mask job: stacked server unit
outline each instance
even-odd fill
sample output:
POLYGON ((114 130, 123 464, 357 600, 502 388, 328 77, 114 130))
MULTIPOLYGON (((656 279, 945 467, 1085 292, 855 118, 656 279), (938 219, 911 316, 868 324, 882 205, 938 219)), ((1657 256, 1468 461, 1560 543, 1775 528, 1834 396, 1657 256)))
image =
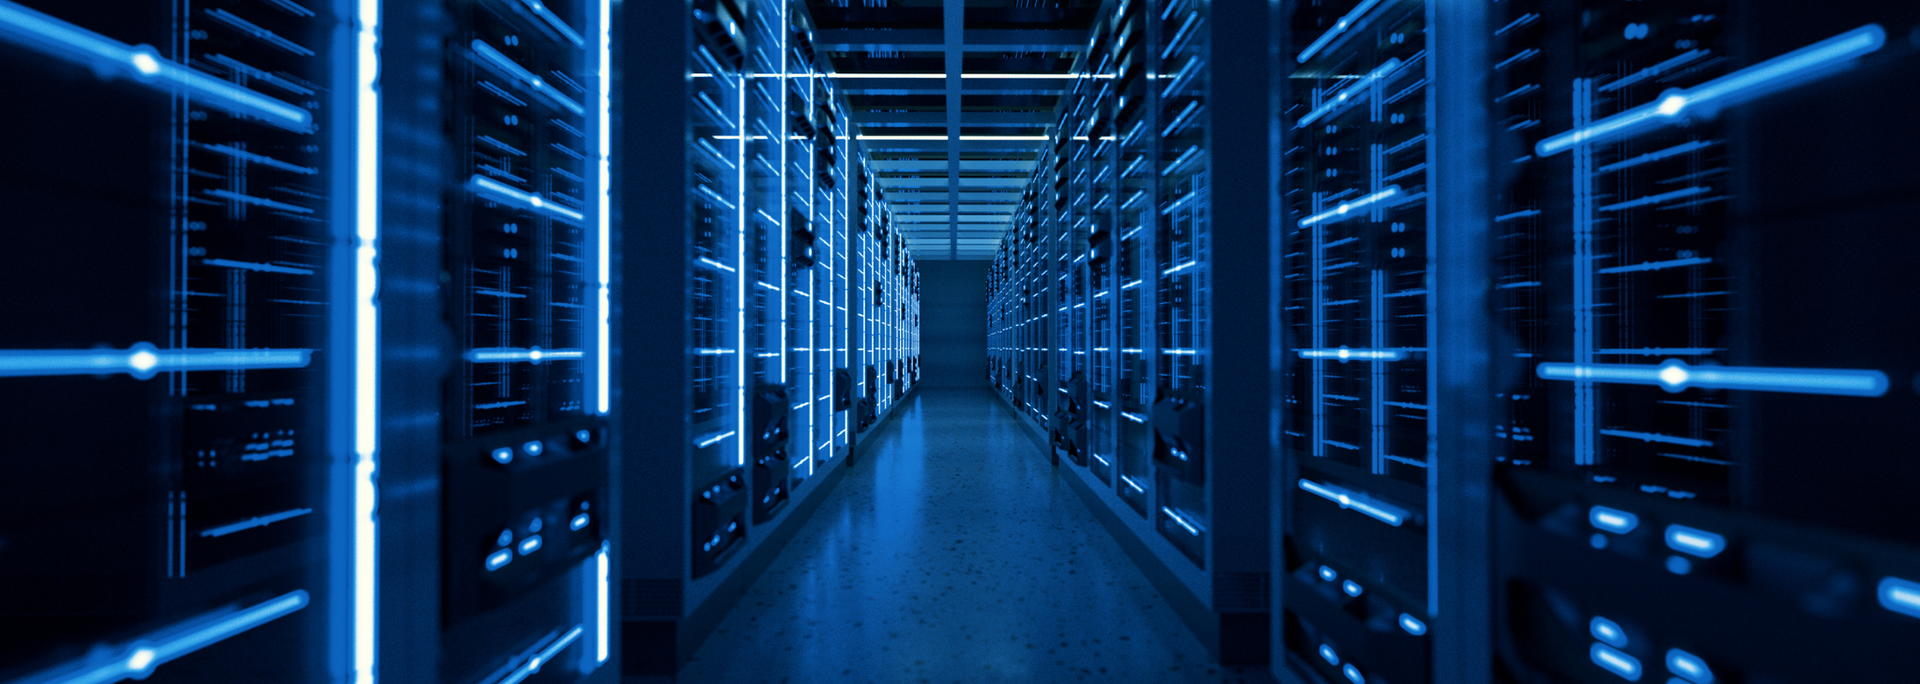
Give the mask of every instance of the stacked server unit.
POLYGON ((1518 682, 1672 679, 1689 682, 1888 681, 1909 677, 1920 662, 1906 645, 1920 636, 1920 537, 1900 521, 1914 510, 1907 490, 1920 473, 1904 454, 1914 437, 1913 363, 1900 347, 1914 332, 1912 318, 1869 292, 1912 292, 1917 283, 1900 257, 1916 240, 1896 225, 1913 211, 1920 178, 1902 162, 1917 146, 1896 124, 1912 106, 1914 7, 1883 3, 1696 2, 1676 4, 1539 1, 1498 3, 1488 23, 1492 158, 1501 170, 1490 190, 1498 329, 1497 536, 1493 574, 1499 593, 1497 664, 1518 682))
POLYGON ((445 210, 446 322, 459 358, 446 375, 441 426, 443 463, 439 677, 444 682, 573 681, 606 659, 599 604, 607 598, 601 568, 606 560, 610 502, 607 484, 611 438, 601 394, 601 306, 603 160, 601 56, 605 47, 599 4, 582 0, 447 2, 451 28, 446 70, 450 100, 446 110, 456 184, 445 210))
POLYGON ((1275 672, 1283 681, 1756 682, 1901 679, 1916 666, 1903 644, 1920 635, 1920 547, 1897 519, 1912 510, 1899 488, 1919 476, 1899 453, 1915 400, 1912 367, 1896 346, 1912 333, 1911 319, 1863 292, 1909 292, 1917 285, 1896 260, 1913 238, 1887 228, 1911 211, 1917 177, 1896 160, 1916 149, 1911 135, 1896 130, 1916 71, 1913 9, 1870 3, 1507 1, 1481 6, 1364 0, 1290 5, 1278 36, 1286 71, 1277 126, 1284 131, 1274 403, 1282 414, 1277 451, 1275 672))
POLYGON ((0 56, 15 103, 9 108, 7 181, 11 248, 0 272, 10 296, 0 343, 0 381, 13 449, 0 533, 1 680, 30 682, 161 681, 328 681, 345 675, 367 644, 352 637, 353 616, 339 610, 359 588, 349 575, 360 534, 353 483, 356 370, 368 361, 354 344, 359 286, 371 286, 371 263, 355 264, 357 101, 361 66, 347 3, 135 3, 0 1, 0 56), (276 652, 269 663, 248 656, 276 652))
MULTIPOLYGON (((1253 307, 1236 321, 1265 330, 1256 312, 1264 306, 1267 205, 1263 195, 1248 196, 1228 238, 1216 228, 1211 168, 1218 139, 1253 140, 1245 149, 1263 150, 1266 122, 1257 115, 1222 134, 1208 105, 1217 92, 1266 93, 1259 67, 1218 87, 1213 64, 1264 53, 1257 41, 1236 37, 1222 50, 1209 23, 1222 9, 1199 2, 1110 1, 1100 13, 1060 106, 1060 116, 989 271, 989 350, 992 379, 1006 401, 1044 432, 1055 460, 1071 463, 1071 478, 1210 649, 1227 662, 1265 662, 1267 627, 1266 455, 1262 449, 1209 449, 1241 439, 1265 441, 1264 380, 1223 391, 1209 384, 1220 355, 1213 341, 1216 282, 1229 277, 1253 307), (1222 238, 1248 259, 1223 266, 1214 253, 1222 238), (1251 409, 1252 419, 1221 420, 1213 405, 1251 409)), ((1264 342, 1229 351, 1229 365, 1266 364, 1264 342)), ((1260 22, 1266 10, 1234 7, 1260 22)), ((1264 175, 1247 176, 1256 189, 1264 175)))
POLYGON ((917 380, 918 277, 900 238, 890 233, 891 215, 851 131, 845 96, 832 85, 830 64, 812 44, 813 26, 802 4, 716 0, 685 7, 651 6, 624 9, 624 155, 671 160, 641 171, 621 190, 620 223, 629 227, 619 269, 627 292, 620 328, 621 475, 624 549, 620 564, 623 671, 669 674, 690 654, 844 470, 861 439, 883 420, 917 380), (685 130, 685 136, 660 136, 660 130, 685 130), (686 97, 658 99, 666 91, 686 97), (684 234, 685 242, 659 237, 684 234))

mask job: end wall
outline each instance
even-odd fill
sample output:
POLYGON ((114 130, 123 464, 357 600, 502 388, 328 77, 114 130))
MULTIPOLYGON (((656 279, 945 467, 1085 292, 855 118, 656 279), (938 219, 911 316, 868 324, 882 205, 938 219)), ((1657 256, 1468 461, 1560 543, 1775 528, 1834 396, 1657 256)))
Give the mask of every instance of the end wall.
POLYGON ((922 387, 987 387, 987 312, 985 286, 990 261, 938 261, 922 260, 917 263, 922 276, 922 387))

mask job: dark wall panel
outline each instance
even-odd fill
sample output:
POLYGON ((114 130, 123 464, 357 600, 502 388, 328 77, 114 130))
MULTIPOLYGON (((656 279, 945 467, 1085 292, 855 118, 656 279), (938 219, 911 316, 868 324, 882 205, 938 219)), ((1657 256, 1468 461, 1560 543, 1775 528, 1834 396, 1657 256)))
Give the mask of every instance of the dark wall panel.
POLYGON ((922 326, 923 382, 926 387, 987 386, 986 343, 987 338, 985 285, 989 261, 925 261, 919 263, 923 274, 922 288, 923 316, 922 326))

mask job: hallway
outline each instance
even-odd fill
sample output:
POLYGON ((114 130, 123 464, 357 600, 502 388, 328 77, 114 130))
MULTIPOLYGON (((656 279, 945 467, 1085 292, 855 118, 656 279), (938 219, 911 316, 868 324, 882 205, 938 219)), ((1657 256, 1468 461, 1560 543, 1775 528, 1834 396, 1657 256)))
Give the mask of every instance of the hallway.
POLYGON ((1001 402, 987 389, 925 389, 910 399, 862 458, 679 673, 679 682, 865 682, 1266 682, 1265 668, 1223 668, 1213 663, 1160 595, 1035 448, 1001 402))

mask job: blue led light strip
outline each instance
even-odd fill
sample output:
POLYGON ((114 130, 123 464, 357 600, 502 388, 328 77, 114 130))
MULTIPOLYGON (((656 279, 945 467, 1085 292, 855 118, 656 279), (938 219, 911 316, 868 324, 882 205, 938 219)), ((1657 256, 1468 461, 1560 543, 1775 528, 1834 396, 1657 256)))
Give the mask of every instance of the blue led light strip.
POLYGON ((1296 61, 1300 63, 1305 63, 1315 54, 1324 48, 1345 31, 1355 25, 1368 12, 1379 4, 1381 0, 1364 0, 1336 22, 1334 26, 1311 43, 1297 56, 1296 61))
MULTIPOLYGON (((599 107, 596 113, 599 184, 596 203, 597 219, 595 226, 597 269, 597 291, 595 319, 596 333, 595 353, 596 357, 596 407, 599 414, 608 414, 611 408, 610 352, 611 344, 611 194, 612 190, 610 121, 611 117, 611 0, 598 0, 598 72, 597 76, 599 107)), ((606 659, 605 630, 604 625, 599 632, 601 661, 606 659)), ((549 17, 554 16, 535 0, 525 0, 533 3, 549 17)), ((710 263, 726 270, 732 270, 723 264, 707 259, 710 263)), ((565 32, 564 24, 554 17, 552 21, 565 32)))
POLYGON ((469 186, 477 195, 485 199, 511 205, 577 222, 582 222, 586 219, 583 213, 551 202, 537 194, 525 192, 481 175, 475 175, 470 178, 469 186))
POLYGON ((500 71, 507 76, 518 80, 533 90, 565 108, 577 115, 585 116, 585 107, 572 99, 495 48, 481 40, 476 39, 469 43, 476 56, 480 57, 482 62, 500 71))
POLYGON ((310 602, 306 590, 296 590, 248 608, 216 610, 151 633, 118 649, 98 648, 81 663, 68 665, 17 680, 14 684, 105 684, 131 679, 146 679, 158 666, 304 608, 310 602))
POLYGON ((306 367, 310 363, 312 349, 216 349, 198 348, 161 350, 146 342, 140 342, 123 351, 83 350, 0 350, 0 377, 128 374, 143 381, 163 372, 222 370, 240 370, 306 367))
POLYGON ((1399 68, 1402 62, 1399 58, 1392 58, 1367 74, 1356 83, 1344 89, 1301 118, 1296 124, 1296 128, 1302 128, 1325 116, 1340 107, 1352 102, 1358 102, 1365 99, 1365 93, 1379 81, 1399 68))
POLYGON ((1344 346, 1336 349, 1296 349, 1297 356, 1304 359, 1330 359, 1344 362, 1349 360, 1382 361, 1396 361, 1403 360, 1407 355, 1406 351, 1390 349, 1350 349, 1344 346))
POLYGON ((1302 478, 1297 485, 1302 489, 1336 503, 1342 508, 1356 511, 1396 527, 1405 522, 1409 514, 1407 510, 1394 505, 1382 502, 1365 493, 1339 486, 1319 483, 1302 478))
POLYGON ((526 362, 537 364, 546 361, 583 360, 586 356, 585 350, 575 349, 560 349, 544 350, 538 347, 520 348, 500 347, 496 348, 474 348, 464 355, 468 361, 477 363, 526 362))
POLYGON ((376 681, 377 631, 377 561, 378 391, 379 349, 377 257, 379 230, 380 159, 378 34, 382 7, 380 0, 357 0, 355 42, 355 139, 354 300, 354 458, 352 462, 350 528, 353 542, 351 589, 351 683, 372 684, 376 681))
MULTIPOLYGON (((585 39, 542 3, 538 0, 521 0, 522 4, 540 18, 548 23, 561 35, 578 47, 585 48, 585 39)), ((603 21, 601 26, 605 27, 607 23, 603 21)), ((602 14, 603 19, 606 14, 602 14)))
POLYGON ((1160 511, 1175 523, 1181 527, 1191 535, 1196 536, 1201 536, 1202 530, 1197 525, 1169 507, 1162 506, 1160 511))
POLYGON ((1383 209, 1393 199, 1400 196, 1402 191, 1398 185, 1390 185, 1376 192, 1349 202, 1345 202, 1333 208, 1300 220, 1298 224, 1303 229, 1316 224, 1334 222, 1361 215, 1357 210, 1381 203, 1383 209))
POLYGON ((576 625, 564 634, 554 637, 544 646, 539 648, 522 664, 514 668, 500 679, 496 680, 496 684, 518 684, 539 671, 561 651, 580 638, 584 631, 584 625, 576 625))
POLYGON ((1712 80, 1689 89, 1675 89, 1664 92, 1654 101, 1545 139, 1536 145, 1536 155, 1546 157, 1571 149, 1576 145, 1629 136, 1670 124, 1697 110, 1702 116, 1713 116, 1719 108, 1807 82, 1825 69, 1876 51, 1885 44, 1885 30, 1877 24, 1869 24, 1712 80))
POLYGON ((158 89, 182 89, 200 102, 238 115, 254 117, 280 127, 307 133, 312 127, 312 114, 305 109, 233 84, 225 80, 161 57, 156 49, 148 45, 131 46, 6 0, 0 0, 0 39, 55 57, 85 64, 104 74, 116 74, 158 89))
POLYGON ((1539 364, 1535 370, 1539 378, 1550 380, 1584 380, 1603 383, 1653 385, 1677 392, 1690 388, 1762 391, 1790 393, 1877 397, 1885 394, 1889 383, 1886 374, 1877 370, 1691 366, 1679 360, 1670 359, 1658 365, 1546 363, 1539 364))

